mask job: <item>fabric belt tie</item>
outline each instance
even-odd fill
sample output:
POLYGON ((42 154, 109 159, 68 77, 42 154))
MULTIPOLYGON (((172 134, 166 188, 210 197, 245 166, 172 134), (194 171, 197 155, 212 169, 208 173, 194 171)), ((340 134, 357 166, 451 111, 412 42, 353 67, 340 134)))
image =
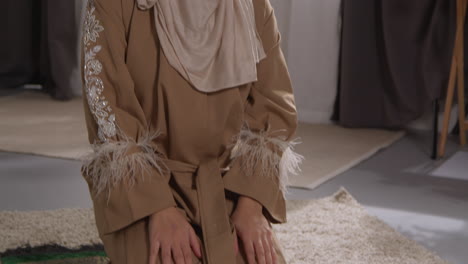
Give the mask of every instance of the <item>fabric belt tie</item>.
POLYGON ((203 255, 204 263, 211 264, 236 264, 236 256, 234 248, 234 239, 235 233, 231 226, 230 221, 225 202, 225 190, 221 172, 225 169, 221 169, 217 159, 212 159, 201 162, 198 166, 191 164, 169 159, 163 159, 168 168, 174 172, 186 172, 195 173, 198 202, 200 212, 204 249, 203 255))

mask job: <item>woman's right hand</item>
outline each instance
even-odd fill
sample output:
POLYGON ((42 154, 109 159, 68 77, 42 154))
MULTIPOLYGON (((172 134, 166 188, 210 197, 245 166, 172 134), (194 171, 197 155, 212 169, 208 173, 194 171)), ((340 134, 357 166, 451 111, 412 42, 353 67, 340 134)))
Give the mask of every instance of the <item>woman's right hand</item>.
POLYGON ((149 218, 149 237, 150 243, 149 264, 157 264, 158 253, 161 253, 162 264, 169 264, 173 263, 178 264, 192 264, 192 250, 198 258, 202 258, 201 251, 201 246, 197 237, 193 229, 186 219, 178 209, 174 207, 170 207, 151 215, 149 218))

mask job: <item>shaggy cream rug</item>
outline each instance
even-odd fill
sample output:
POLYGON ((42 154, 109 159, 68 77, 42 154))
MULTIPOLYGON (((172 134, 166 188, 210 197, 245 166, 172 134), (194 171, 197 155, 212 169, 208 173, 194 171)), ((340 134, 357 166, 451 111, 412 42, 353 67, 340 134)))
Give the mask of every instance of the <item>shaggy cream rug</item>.
MULTIPOLYGON (((316 200, 306 201, 287 201, 288 224, 274 226, 287 258, 289 264, 336 264, 340 263, 353 264, 446 264, 448 263, 413 241, 405 237, 375 217, 368 215, 361 205, 345 190, 341 189, 332 196, 316 200)), ((92 209, 58 209, 60 210, 19 212, 18 211, 0 212, 0 233, 3 237, 0 241, 0 254, 8 249, 14 249, 28 245, 32 247, 49 244, 55 244, 70 248, 77 248, 84 245, 100 244, 101 242, 97 234, 92 209)))
POLYGON ((309 201, 288 201, 288 223, 284 225, 275 225, 275 229, 282 244, 290 264, 336 264, 340 263, 353 264, 444 264, 448 263, 414 241, 407 238, 377 218, 368 214, 365 210, 345 189, 341 189, 330 197, 309 201))

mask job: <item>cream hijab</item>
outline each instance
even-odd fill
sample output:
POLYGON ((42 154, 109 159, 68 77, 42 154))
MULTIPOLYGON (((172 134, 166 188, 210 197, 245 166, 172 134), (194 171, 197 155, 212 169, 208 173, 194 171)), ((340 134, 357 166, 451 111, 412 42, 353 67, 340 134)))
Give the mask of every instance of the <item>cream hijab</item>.
POLYGON ((156 28, 163 51, 169 62, 178 72, 198 90, 204 92, 214 92, 252 82, 257 80, 256 64, 266 56, 258 33, 256 29, 254 12, 252 0, 137 0, 138 7, 143 10, 153 8, 156 28))

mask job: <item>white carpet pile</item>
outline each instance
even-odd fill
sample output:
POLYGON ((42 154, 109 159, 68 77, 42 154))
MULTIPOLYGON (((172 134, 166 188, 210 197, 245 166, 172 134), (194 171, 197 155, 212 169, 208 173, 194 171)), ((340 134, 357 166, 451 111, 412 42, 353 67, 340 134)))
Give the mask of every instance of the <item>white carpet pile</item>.
MULTIPOLYGON (((288 201, 288 224, 273 226, 282 245, 289 264, 401 264, 448 264, 446 262, 428 250, 400 234, 377 218, 370 216, 358 202, 345 190, 341 189, 332 196, 320 199, 307 201, 288 201)), ((8 211, 0 212, 0 252, 27 245, 34 246, 50 244, 57 244, 70 248, 101 243, 97 233, 92 209, 60 209, 44 211, 8 211)))
POLYGON ((342 188, 332 196, 312 201, 288 201, 288 223, 284 225, 274 225, 277 235, 283 246, 289 264, 346 264, 444 264, 448 263, 415 242, 405 237, 377 218, 368 214, 365 210, 346 190, 342 188))

